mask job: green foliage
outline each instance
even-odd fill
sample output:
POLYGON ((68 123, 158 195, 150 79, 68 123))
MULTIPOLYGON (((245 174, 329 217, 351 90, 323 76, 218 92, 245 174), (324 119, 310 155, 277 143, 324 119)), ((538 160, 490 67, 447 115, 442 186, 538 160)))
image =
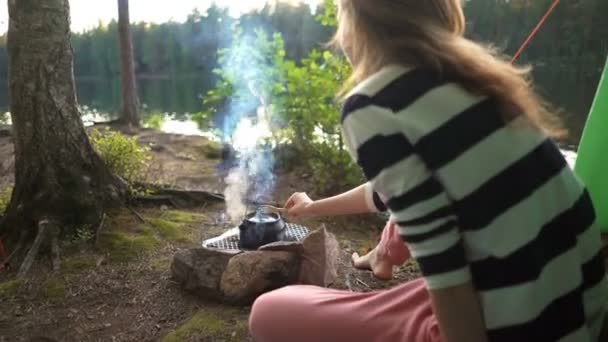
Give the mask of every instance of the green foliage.
POLYGON ((310 165, 313 177, 318 184, 318 189, 326 193, 335 193, 350 188, 355 185, 364 183, 364 177, 359 166, 354 162, 349 154, 344 150, 328 144, 317 144, 314 156, 310 158, 310 165))
POLYGON ((166 115, 159 113, 153 113, 144 119, 144 126, 148 128, 151 128, 157 130, 161 130, 162 126, 166 119, 166 115))
POLYGON ((71 239, 71 242, 77 244, 82 243, 86 243, 90 241, 94 238, 95 234, 93 230, 93 227, 89 225, 85 225, 83 226, 77 227, 71 239))
POLYGON ((19 291, 25 284, 25 282, 21 279, 14 279, 1 283, 0 284, 0 298, 6 298, 15 296, 19 291))
MULTIPOLYGON (((269 36, 265 31, 257 30, 254 36, 245 36, 237 28, 232 46, 220 52, 219 64, 225 67, 214 71, 220 77, 216 88, 208 92, 203 101, 204 111, 196 116, 201 126, 208 127, 214 118, 224 114, 229 106, 235 104, 263 104, 258 95, 267 101, 266 107, 273 129, 272 145, 291 144, 312 171, 319 187, 319 191, 327 192, 340 190, 358 183, 362 180, 360 173, 346 152, 342 141, 339 118, 340 106, 335 96, 350 75, 351 69, 345 58, 327 51, 312 50, 308 56, 297 63, 286 57, 283 38, 279 33, 269 36), (252 93, 252 83, 257 94, 252 93)), ((328 2, 319 19, 326 25, 335 25, 335 6, 328 2)))
POLYGON ((209 313, 204 311, 199 311, 188 321, 174 331, 163 338, 161 342, 176 342, 198 340, 216 337, 221 334, 226 327, 226 325, 224 321, 209 313))
POLYGON ((7 113, 3 112, 0 112, 0 124, 7 124, 8 122, 8 117, 7 113))
POLYGON ((138 193, 146 190, 138 188, 138 183, 144 182, 151 158, 148 147, 140 146, 137 142, 137 137, 128 137, 118 132, 106 130, 103 134, 97 130, 93 130, 90 136, 91 141, 94 147, 109 168, 115 175, 119 176, 128 182, 132 193, 138 193))
POLYGON ((331 27, 335 27, 338 25, 337 12, 338 11, 336 3, 334 0, 323 0, 322 9, 316 17, 317 21, 319 21, 322 25, 331 27))
POLYGON ((4 190, 0 192, 0 216, 4 215, 7 209, 11 199, 13 188, 9 187, 4 190))

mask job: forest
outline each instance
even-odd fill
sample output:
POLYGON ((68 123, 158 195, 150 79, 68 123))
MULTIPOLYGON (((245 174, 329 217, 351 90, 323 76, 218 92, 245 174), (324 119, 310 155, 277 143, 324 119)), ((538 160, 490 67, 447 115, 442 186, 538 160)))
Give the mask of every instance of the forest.
MULTIPOLYGON (((70 28, 70 0, 8 1, 9 30, 0 37, 0 307, 0 341, 241 341, 253 342, 248 320, 255 300, 267 292, 295 283, 362 293, 385 290, 422 277, 421 265, 412 257, 383 278, 371 267, 356 266, 352 255, 371 255, 390 216, 383 212, 352 215, 289 217, 287 205, 289 196, 306 193, 314 200, 336 195, 365 183, 365 175, 347 150, 340 119, 342 104, 337 97, 354 70, 344 54, 328 45, 338 26, 336 2, 325 0, 317 8, 285 1, 270 1, 262 8, 236 17, 218 0, 205 10, 193 10, 185 22, 131 22, 129 0, 117 0, 118 19, 78 33, 70 28)), ((464 0, 467 38, 495 48, 507 59, 532 68, 533 86, 564 122, 569 135, 556 141, 556 155, 575 156, 608 56, 608 0, 464 0)), ((608 262, 608 244, 603 242, 602 257, 608 262)))
MULTIPOLYGON (((296 7, 280 3, 239 18, 229 17, 228 10, 213 5, 205 12, 194 11, 185 23, 171 22, 161 24, 133 23, 132 29, 135 64, 141 101, 149 113, 195 113, 202 110, 201 97, 215 86, 218 77, 211 72, 218 66, 218 50, 230 46, 233 36, 233 27, 237 22, 246 33, 261 27, 270 34, 280 32, 284 41, 286 57, 299 63, 314 48, 321 50, 323 45, 331 36, 332 30, 317 21, 313 10, 305 5, 296 7)), ((608 3, 600 0, 580 0, 561 3, 519 58, 517 63, 534 65, 537 85, 544 96, 562 110, 572 132, 572 142, 578 141, 598 81, 608 48, 608 26, 601 16, 608 11, 608 3)), ((120 105, 118 24, 114 21, 89 31, 73 34, 72 41, 75 57, 75 73, 80 103, 96 109, 103 113, 116 113, 120 105)), ((551 4, 550 0, 487 1, 483 0, 467 0, 465 4, 469 36, 479 41, 494 45, 509 56, 515 53, 551 4)), ((7 108, 7 69, 6 36, 0 38, 0 108, 7 108)))

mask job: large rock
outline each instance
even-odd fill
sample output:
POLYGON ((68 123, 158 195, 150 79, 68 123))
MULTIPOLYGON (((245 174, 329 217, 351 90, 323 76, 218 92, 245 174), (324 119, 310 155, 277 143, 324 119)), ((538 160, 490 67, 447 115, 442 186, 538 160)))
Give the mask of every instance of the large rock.
POLYGON ((227 300, 234 303, 247 305, 252 303, 256 298, 266 292, 297 282, 300 268, 300 259, 298 255, 294 253, 282 251, 254 251, 237 255, 231 258, 221 280, 221 289, 224 295, 227 300))
POLYGON ((221 298, 222 294, 220 287, 222 276, 230 260, 236 254, 222 251, 203 248, 196 248, 178 251, 174 257, 171 267, 172 276, 184 289, 188 291, 204 297, 221 298))
POLYGON ((292 252, 298 254, 302 254, 304 249, 303 245, 301 241, 278 241, 260 247, 258 250, 261 251, 281 251, 292 252))
POLYGON ((334 283, 338 275, 338 268, 340 256, 340 246, 334 234, 328 233, 324 225, 321 228, 309 234, 302 242, 303 250, 301 256, 302 259, 299 279, 298 283, 326 287, 334 283))
POLYGON ((302 284, 313 285, 326 287, 334 283, 337 277, 340 254, 340 246, 335 236, 327 231, 324 225, 321 228, 308 234, 302 241, 293 242, 281 241, 265 245, 259 248, 260 251, 283 251, 295 253, 301 257, 301 264, 300 273, 297 283, 302 284))

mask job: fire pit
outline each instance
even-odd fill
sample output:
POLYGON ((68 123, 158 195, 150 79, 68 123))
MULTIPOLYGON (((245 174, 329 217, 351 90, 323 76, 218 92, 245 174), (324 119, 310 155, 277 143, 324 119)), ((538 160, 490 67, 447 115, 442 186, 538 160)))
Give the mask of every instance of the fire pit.
POLYGON ((286 222, 276 214, 265 220, 269 233, 264 230, 254 231, 255 227, 259 225, 259 220, 250 220, 256 215, 250 214, 243 219, 243 238, 241 238, 241 227, 236 227, 218 237, 204 241, 201 248, 182 250, 175 254, 171 267, 172 276, 184 289, 208 298, 212 298, 237 304, 250 305, 254 299, 265 292, 291 284, 304 284, 320 286, 328 286, 334 282, 337 276, 337 270, 340 251, 340 246, 334 235, 327 232, 324 227, 311 232, 304 226, 286 222), (263 245, 254 250, 244 248, 241 240, 244 239, 246 247, 251 247, 276 238, 280 240, 263 245), (250 233, 253 237, 251 241, 246 240, 251 238, 250 233))

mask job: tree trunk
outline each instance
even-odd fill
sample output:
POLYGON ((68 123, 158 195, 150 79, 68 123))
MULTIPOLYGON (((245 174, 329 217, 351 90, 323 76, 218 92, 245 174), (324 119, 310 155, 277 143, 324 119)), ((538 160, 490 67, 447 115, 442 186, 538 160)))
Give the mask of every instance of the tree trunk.
POLYGON ((122 121, 132 127, 139 127, 140 123, 138 112, 138 105, 133 50, 132 38, 130 26, 129 4, 129 0, 118 0, 119 22, 119 37, 120 43, 121 65, 122 104, 122 121))
POLYGON ((105 205, 118 202, 125 194, 125 184, 113 176, 90 144, 77 108, 73 70, 73 58, 70 42, 69 0, 8 0, 10 18, 8 35, 10 112, 12 117, 15 155, 15 185, 11 201, 4 217, 0 223, 0 236, 6 234, 13 238, 26 228, 31 239, 36 232, 39 221, 49 219, 59 223, 65 228, 94 222, 99 219, 105 205))

